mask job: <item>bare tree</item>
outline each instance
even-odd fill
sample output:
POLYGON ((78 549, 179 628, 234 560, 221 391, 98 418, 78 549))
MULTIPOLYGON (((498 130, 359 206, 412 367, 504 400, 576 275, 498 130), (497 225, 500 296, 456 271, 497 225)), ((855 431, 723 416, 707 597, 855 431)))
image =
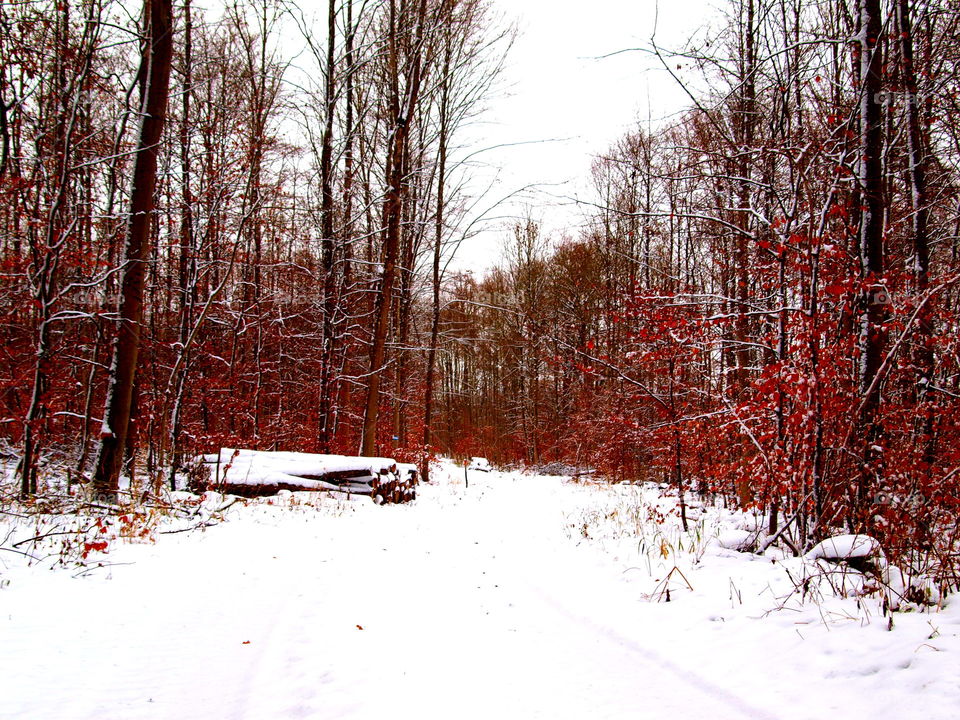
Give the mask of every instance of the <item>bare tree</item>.
POLYGON ((858 0, 859 28, 854 50, 859 68, 859 157, 857 180, 861 203, 859 238, 859 253, 862 283, 859 346, 860 356, 859 381, 862 398, 859 421, 863 436, 862 456, 863 466, 856 490, 855 507, 859 522, 866 521, 862 513, 868 506, 870 488, 875 487, 882 460, 876 418, 880 400, 880 369, 886 345, 886 334, 883 326, 888 302, 888 291, 883 282, 884 262, 884 228, 883 165, 884 131, 881 102, 883 57, 881 44, 882 20, 879 0, 858 0))
POLYGON ((115 496, 129 427, 140 344, 146 265, 150 249, 150 223, 153 212, 159 148, 166 116, 173 47, 172 0, 146 0, 144 6, 144 23, 146 30, 143 47, 144 84, 142 90, 141 121, 125 237, 124 263, 117 334, 114 344, 103 424, 93 480, 93 490, 109 499, 115 496))
POLYGON ((413 115, 418 111, 423 67, 427 13, 427 0, 420 0, 415 13, 398 12, 396 0, 390 0, 387 42, 387 62, 388 104, 390 123, 389 144, 386 168, 386 188, 383 206, 383 239, 382 270, 375 314, 375 325, 372 339, 367 397, 365 405, 360 454, 373 457, 377 451, 377 430, 380 405, 380 386, 385 366, 386 351, 401 235, 401 225, 406 197, 408 142, 413 115))

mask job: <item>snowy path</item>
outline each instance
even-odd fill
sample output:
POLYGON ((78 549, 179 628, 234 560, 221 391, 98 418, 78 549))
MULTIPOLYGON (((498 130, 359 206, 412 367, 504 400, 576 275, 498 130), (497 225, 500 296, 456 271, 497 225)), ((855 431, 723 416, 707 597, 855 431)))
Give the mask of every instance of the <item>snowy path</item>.
MULTIPOLYGON (((218 719, 327 718, 698 718, 716 719, 809 717, 840 708, 825 700, 809 711, 770 712, 771 698, 751 691, 758 682, 731 688, 730 676, 706 678, 700 658, 665 648, 660 607, 639 602, 615 569, 576 549, 564 535, 563 499, 555 480, 492 475, 472 477, 470 489, 449 481, 426 487, 415 505, 379 508, 356 500, 337 514, 248 508, 204 534, 166 536, 155 546, 122 546, 108 556, 112 562, 136 561, 75 581, 56 573, 15 576, 12 583, 41 583, 39 591, 1 594, 0 718, 45 719, 214 718, 218 719)), ((704 636, 705 652, 717 655, 708 632, 693 631, 704 636)))

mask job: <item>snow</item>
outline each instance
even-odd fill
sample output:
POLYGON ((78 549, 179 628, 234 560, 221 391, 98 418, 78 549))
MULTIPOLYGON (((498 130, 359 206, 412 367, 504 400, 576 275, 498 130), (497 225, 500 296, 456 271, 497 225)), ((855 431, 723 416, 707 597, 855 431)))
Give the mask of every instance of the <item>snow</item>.
POLYGON ((396 460, 388 458, 377 458, 314 454, 291 452, 271 452, 225 448, 220 451, 219 460, 216 453, 203 459, 209 464, 219 464, 221 475, 226 471, 231 483, 255 485, 274 484, 278 481, 301 485, 307 488, 317 486, 309 481, 309 477, 341 472, 363 472, 372 476, 386 472, 397 466, 396 460))
POLYGON ((716 540, 717 545, 727 549, 739 551, 745 551, 753 549, 756 545, 759 534, 756 530, 732 529, 718 533, 716 540))
POLYGON ((858 558, 881 558, 883 554, 878 541, 866 535, 848 534, 832 537, 824 540, 813 547, 806 555, 807 559, 815 560, 819 559, 830 560, 846 560, 858 558))
POLYGON ((468 467, 468 469, 476 470, 486 472, 490 472, 492 468, 487 458, 483 457, 472 457, 468 467))
POLYGON ((369 481, 378 476, 403 474, 404 479, 417 471, 414 465, 399 465, 394 459, 313 454, 277 451, 273 452, 226 448, 203 458, 211 470, 211 485, 216 487, 225 482, 239 492, 238 486, 272 487, 285 486, 307 490, 339 490, 349 492, 370 493, 369 481), (330 475, 335 473, 349 474, 350 478, 343 482, 333 482, 330 475))
MULTIPOLYGON (((753 516, 690 500, 691 531, 683 534, 678 525, 675 499, 656 486, 608 486, 496 471, 464 481, 462 468, 444 461, 411 504, 382 506, 351 496, 296 492, 244 502, 210 492, 201 498, 178 492, 179 512, 91 525, 88 537, 109 539, 107 551, 91 550, 83 563, 58 564, 59 555, 29 563, 12 545, 54 527, 4 515, 0 563, 1 718, 248 719, 271 718, 617 718, 694 717, 792 720, 825 717, 937 720, 955 717, 960 701, 960 604, 948 603, 941 612, 898 612, 892 631, 862 577, 843 586, 832 577, 810 575, 818 564, 771 549, 763 555, 738 552, 715 541, 727 532, 760 525, 753 516)), ((52 537, 16 548, 39 556, 57 549, 52 537)))
POLYGON ((418 476, 419 470, 415 464, 409 463, 397 463, 397 470, 399 475, 403 478, 415 478, 418 476))

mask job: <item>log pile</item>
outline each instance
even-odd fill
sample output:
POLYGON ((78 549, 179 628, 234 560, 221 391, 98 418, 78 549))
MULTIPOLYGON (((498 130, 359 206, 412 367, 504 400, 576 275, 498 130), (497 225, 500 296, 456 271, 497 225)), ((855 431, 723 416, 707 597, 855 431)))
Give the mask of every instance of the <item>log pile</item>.
POLYGON ((415 499, 415 488, 417 480, 416 466, 397 463, 394 467, 394 472, 380 474, 371 481, 370 494, 377 504, 394 503, 403 503, 415 499))
POLYGON ((223 449, 220 453, 203 456, 201 460, 209 470, 201 487, 193 487, 194 491, 211 490, 246 497, 272 496, 282 490, 297 491, 331 491, 370 496, 376 504, 404 503, 416 498, 417 466, 397 462, 391 458, 373 458, 282 452, 266 452, 245 450, 223 449))

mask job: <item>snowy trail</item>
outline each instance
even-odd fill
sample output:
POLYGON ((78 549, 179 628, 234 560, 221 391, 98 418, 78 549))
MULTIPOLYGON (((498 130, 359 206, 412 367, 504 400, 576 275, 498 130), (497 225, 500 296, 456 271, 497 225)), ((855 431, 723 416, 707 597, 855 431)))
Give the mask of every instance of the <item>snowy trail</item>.
MULTIPOLYGON (((229 521, 202 533, 163 536, 156 545, 118 546, 106 558, 117 565, 74 580, 67 573, 22 569, 0 595, 0 719, 155 719, 394 718, 537 718, 566 719, 705 717, 718 720, 804 718, 848 710, 862 691, 846 682, 813 702, 802 683, 777 684, 792 672, 790 664, 768 678, 772 665, 747 668, 723 660, 732 643, 742 642, 736 623, 708 623, 694 609, 646 603, 622 576, 622 567, 574 544, 563 531, 572 496, 555 479, 472 473, 469 490, 449 465, 412 506, 377 507, 361 498, 317 511, 256 505, 235 510, 229 521)), ((739 658, 788 657, 803 641, 790 629, 771 644, 753 632, 739 658)))
POLYGON ((422 523, 398 522, 385 548, 383 537, 362 533, 334 537, 316 579, 325 575, 336 591, 312 604, 306 601, 262 651, 267 656, 243 705, 235 707, 234 718, 271 716, 384 718, 396 713, 403 717, 533 718, 538 717, 602 718, 658 717, 665 713, 703 713, 717 718, 770 717, 740 699, 662 661, 654 652, 588 620, 585 611, 602 612, 613 589, 589 566, 569 568, 569 553, 558 552, 563 515, 550 501, 549 488, 531 478, 518 486, 497 476, 477 478, 465 498, 422 523), (304 699, 281 709, 276 705, 277 696, 304 699), (283 665, 291 648, 305 661, 283 665), (323 649, 332 635, 337 652, 329 655, 323 649), (317 692, 307 700, 305 689, 313 686, 317 692), (345 644, 352 648, 346 655, 339 651, 345 644))
POLYGON ((5 621, 29 627, 5 639, 0 677, 4 678, 0 715, 11 718, 35 717, 39 705, 47 718, 382 718, 386 717, 577 718, 655 717, 667 713, 709 712, 714 718, 763 717, 735 698, 719 696, 691 677, 684 683, 649 650, 587 620, 587 611, 602 615, 613 591, 590 566, 570 568, 570 552, 561 552, 563 515, 543 481, 477 473, 469 490, 452 482, 424 488, 416 506, 384 508, 360 507, 337 516, 274 512, 251 522, 237 518, 198 537, 163 538, 156 547, 118 547, 112 562, 136 562, 65 583, 62 573, 31 575, 29 581, 48 584, 47 592, 4 595, 5 621), (17 661, 19 657, 38 657, 34 643, 45 644, 43 668, 17 661))

